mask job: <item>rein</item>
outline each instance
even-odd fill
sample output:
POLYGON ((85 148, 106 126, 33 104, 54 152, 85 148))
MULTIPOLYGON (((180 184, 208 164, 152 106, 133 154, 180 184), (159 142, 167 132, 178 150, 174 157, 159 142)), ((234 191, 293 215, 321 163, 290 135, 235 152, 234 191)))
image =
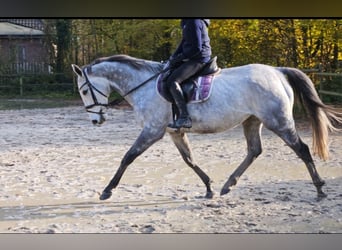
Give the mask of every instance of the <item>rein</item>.
POLYGON ((171 68, 167 67, 163 69, 159 72, 153 75, 149 78, 132 89, 127 92, 127 93, 122 96, 123 98, 130 94, 136 90, 141 87, 148 82, 156 77, 160 74, 165 72, 171 68))
POLYGON ((123 95, 122 95, 120 99, 117 99, 109 103, 108 106, 114 106, 122 102, 126 96, 130 94, 144 85, 151 80, 155 78, 159 75, 163 73, 164 73, 170 69, 170 67, 166 67, 159 72, 153 75, 149 78, 138 85, 123 95))
POLYGON ((79 91, 81 91, 83 87, 87 85, 90 91, 94 103, 85 107, 86 111, 90 113, 94 113, 102 115, 103 114, 102 109, 98 112, 88 110, 96 106, 101 106, 106 107, 113 106, 121 102, 125 97, 141 87, 151 80, 155 78, 160 74, 164 73, 170 69, 170 67, 166 67, 159 72, 153 75, 135 87, 133 88, 123 95, 122 95, 121 99, 117 99, 113 101, 108 104, 99 103, 95 94, 95 91, 101 95, 107 98, 109 97, 106 95, 97 88, 91 83, 85 70, 83 68, 83 72, 86 79, 86 82, 81 85, 79 89, 79 91))

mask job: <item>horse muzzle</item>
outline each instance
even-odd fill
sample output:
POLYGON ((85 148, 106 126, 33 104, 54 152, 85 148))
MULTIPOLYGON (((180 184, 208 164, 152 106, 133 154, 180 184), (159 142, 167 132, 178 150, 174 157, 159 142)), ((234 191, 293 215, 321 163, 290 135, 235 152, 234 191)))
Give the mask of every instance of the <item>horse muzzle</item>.
POLYGON ((90 115, 90 119, 94 126, 95 125, 100 125, 104 123, 106 121, 107 115, 103 113, 99 114, 92 114, 90 115))

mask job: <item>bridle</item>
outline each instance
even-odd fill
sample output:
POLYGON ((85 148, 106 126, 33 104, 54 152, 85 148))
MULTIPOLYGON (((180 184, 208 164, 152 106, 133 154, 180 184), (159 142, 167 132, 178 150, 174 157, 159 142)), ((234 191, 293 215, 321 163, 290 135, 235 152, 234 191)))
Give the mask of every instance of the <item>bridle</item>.
MULTIPOLYGON (((105 114, 101 108, 98 112, 90 110, 92 108, 96 106, 108 107, 113 105, 112 103, 108 104, 105 104, 98 102, 95 92, 96 92, 105 97, 105 99, 109 97, 101 91, 92 84, 89 79, 85 69, 83 69, 83 73, 85 77, 86 81, 79 87, 79 91, 80 91, 86 86, 88 86, 88 88, 91 94, 93 100, 93 104, 84 107, 88 113, 93 113, 101 115, 105 114)), ((166 72, 171 68, 167 67, 166 67, 160 71, 130 90, 122 96, 122 99, 136 90, 141 87, 148 82, 162 73, 166 72)), ((114 101, 113 103, 114 103, 118 101, 114 101)))
POLYGON ((97 88, 91 83, 85 70, 86 69, 83 69, 83 73, 85 77, 86 81, 79 87, 79 91, 82 91, 82 87, 83 89, 86 85, 87 86, 90 92, 91 96, 93 100, 93 104, 85 106, 86 111, 89 113, 93 113, 101 115, 105 114, 102 110, 101 108, 100 111, 96 112, 97 111, 93 111, 90 109, 97 106, 106 107, 107 109, 108 105, 108 104, 99 103, 95 93, 96 92, 105 97, 106 98, 108 98, 109 97, 97 88))

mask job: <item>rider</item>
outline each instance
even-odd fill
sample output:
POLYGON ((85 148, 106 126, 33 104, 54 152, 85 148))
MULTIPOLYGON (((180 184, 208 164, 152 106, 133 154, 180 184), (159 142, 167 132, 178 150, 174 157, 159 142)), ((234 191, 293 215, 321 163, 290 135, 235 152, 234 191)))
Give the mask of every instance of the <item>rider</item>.
POLYGON ((182 39, 176 50, 170 58, 169 61, 169 65, 171 69, 169 74, 165 80, 167 88, 170 92, 179 111, 179 116, 175 122, 169 126, 173 128, 179 128, 183 127, 188 128, 192 128, 192 122, 189 116, 186 104, 180 84, 187 79, 199 72, 211 58, 211 51, 210 40, 208 34, 208 28, 210 21, 207 19, 181 19, 182 39))

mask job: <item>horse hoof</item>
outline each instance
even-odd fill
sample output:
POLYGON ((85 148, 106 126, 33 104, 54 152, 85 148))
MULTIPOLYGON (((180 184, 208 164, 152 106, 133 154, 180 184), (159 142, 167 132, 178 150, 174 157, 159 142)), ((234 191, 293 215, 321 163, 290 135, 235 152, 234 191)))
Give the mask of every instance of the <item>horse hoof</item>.
POLYGON ((211 191, 209 192, 207 192, 205 196, 206 199, 212 199, 214 195, 215 194, 211 191))
POLYGON ((105 200, 111 197, 112 193, 111 191, 107 192, 103 191, 100 197, 100 200, 105 200))
POLYGON ((328 195, 323 192, 319 192, 321 193, 318 193, 317 197, 317 201, 320 201, 327 197, 328 195))
POLYGON ((230 189, 222 189, 220 194, 221 196, 226 194, 230 192, 230 189))

